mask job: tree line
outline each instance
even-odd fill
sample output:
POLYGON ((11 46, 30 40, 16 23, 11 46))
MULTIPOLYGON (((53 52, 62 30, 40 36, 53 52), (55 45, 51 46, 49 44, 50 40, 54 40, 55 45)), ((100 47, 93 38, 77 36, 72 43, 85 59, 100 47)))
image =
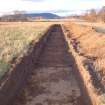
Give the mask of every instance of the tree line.
POLYGON ((82 16, 80 17, 83 19, 94 22, 100 22, 98 21, 103 22, 105 22, 105 6, 103 7, 99 10, 91 9, 91 10, 87 12, 82 16))
POLYGON ((12 15, 4 15, 0 17, 0 21, 10 22, 15 21, 27 21, 28 20, 26 16, 25 17, 25 12, 23 11, 14 11, 12 15))

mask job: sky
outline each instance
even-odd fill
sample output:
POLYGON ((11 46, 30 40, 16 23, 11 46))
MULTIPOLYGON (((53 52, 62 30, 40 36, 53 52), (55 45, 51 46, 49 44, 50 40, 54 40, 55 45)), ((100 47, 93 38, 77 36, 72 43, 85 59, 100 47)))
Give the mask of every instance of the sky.
POLYGON ((22 11, 33 12, 37 13, 41 13, 45 12, 54 13, 61 16, 65 16, 73 14, 80 14, 85 12, 85 10, 89 10, 93 8, 97 9, 103 7, 101 6, 105 6, 105 0, 0 0, 0 15, 2 15, 11 13, 16 10, 22 11))

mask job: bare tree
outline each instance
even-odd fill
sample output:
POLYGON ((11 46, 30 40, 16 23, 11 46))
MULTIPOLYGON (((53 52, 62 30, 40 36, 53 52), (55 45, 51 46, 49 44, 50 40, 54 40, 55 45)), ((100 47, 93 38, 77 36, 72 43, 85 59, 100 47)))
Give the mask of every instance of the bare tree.
POLYGON ((88 15, 88 20, 92 21, 94 21, 92 22, 97 21, 97 14, 95 9, 91 9, 88 15))
POLYGON ((97 21, 98 16, 96 15, 98 15, 95 9, 91 9, 91 10, 86 12, 84 15, 85 16, 82 16, 83 19, 94 22, 97 21))
POLYGON ((105 6, 103 7, 102 8, 100 11, 99 10, 98 17, 101 21, 105 22, 105 6))
POLYGON ((27 20, 27 16, 26 18, 25 14, 27 12, 23 11, 14 11, 14 15, 13 16, 15 21, 26 21, 27 20))

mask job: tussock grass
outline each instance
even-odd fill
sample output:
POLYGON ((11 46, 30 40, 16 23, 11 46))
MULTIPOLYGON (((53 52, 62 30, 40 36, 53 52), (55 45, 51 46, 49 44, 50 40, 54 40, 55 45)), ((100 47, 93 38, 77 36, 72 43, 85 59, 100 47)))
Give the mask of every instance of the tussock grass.
POLYGON ((28 48, 31 41, 34 40, 38 41, 42 34, 39 33, 43 33, 44 29, 45 31, 46 29, 51 23, 38 22, 39 23, 35 22, 30 22, 26 23, 16 22, 11 23, 7 22, 9 23, 0 23, 0 78, 6 73, 10 66, 9 62, 13 59, 13 58, 18 56, 26 51, 27 51, 28 48))

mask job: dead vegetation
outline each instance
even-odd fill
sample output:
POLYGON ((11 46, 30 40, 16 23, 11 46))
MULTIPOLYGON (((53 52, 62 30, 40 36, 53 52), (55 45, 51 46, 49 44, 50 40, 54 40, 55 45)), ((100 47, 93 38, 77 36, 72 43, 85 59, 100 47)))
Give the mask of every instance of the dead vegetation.
POLYGON ((18 58, 19 56, 23 56, 27 51, 31 42, 34 40, 37 42, 43 34, 43 32, 53 23, 37 22, 39 23, 35 22, 11 22, 13 23, 9 22, 0 22, 0 79, 8 70, 9 68, 10 70, 11 61, 14 59, 18 58))
POLYGON ((91 26, 85 26, 77 25, 73 23, 70 23, 66 24, 66 27, 70 30, 71 34, 71 39, 72 37, 74 47, 79 55, 84 57, 83 62, 85 67, 86 66, 90 71, 89 71, 91 75, 93 70, 93 83, 98 90, 100 94, 103 91, 104 92, 101 88, 100 90, 101 85, 99 84, 102 84, 102 88, 104 88, 105 90, 104 86, 105 88, 105 35, 101 33, 97 33, 91 26))

